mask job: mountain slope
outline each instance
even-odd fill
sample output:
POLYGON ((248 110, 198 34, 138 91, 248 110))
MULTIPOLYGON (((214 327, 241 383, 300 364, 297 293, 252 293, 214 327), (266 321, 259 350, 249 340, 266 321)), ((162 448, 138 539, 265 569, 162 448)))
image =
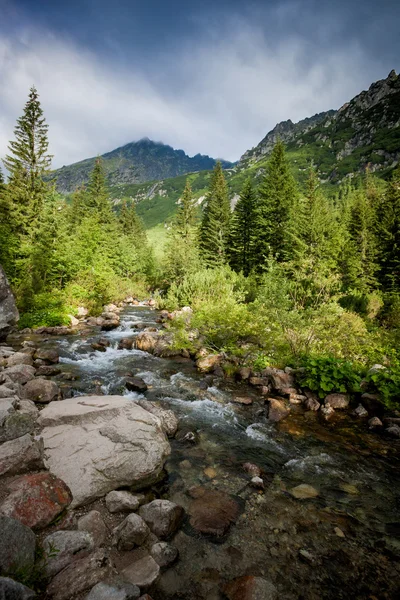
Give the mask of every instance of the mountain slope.
MULTIPOLYGON (((216 163, 215 159, 199 154, 191 158, 182 150, 175 150, 170 146, 144 139, 131 143, 107 153, 102 156, 109 186, 115 186, 139 183, 176 177, 186 173, 212 169, 216 163)), ((50 180, 56 180, 58 190, 63 193, 69 193, 88 181, 90 173, 93 168, 96 158, 94 157, 56 170, 50 176, 50 180)), ((230 162, 222 161, 224 167, 231 166, 230 162)))

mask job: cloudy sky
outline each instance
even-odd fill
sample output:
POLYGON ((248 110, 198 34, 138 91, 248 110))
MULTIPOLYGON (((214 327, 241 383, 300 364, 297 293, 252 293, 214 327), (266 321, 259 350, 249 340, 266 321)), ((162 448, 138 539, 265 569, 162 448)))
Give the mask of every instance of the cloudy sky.
POLYGON ((246 149, 254 146, 279 121, 289 119, 295 121, 318 112, 338 107, 376 80, 386 77, 392 67, 399 71, 400 41, 400 2, 393 0, 338 0, 326 2, 321 0, 69 0, 0 0, 0 157, 5 155, 17 116, 21 114, 30 86, 36 84, 49 126, 53 166, 57 167, 108 151, 145 136, 184 149, 190 156, 199 152, 236 161, 246 149))

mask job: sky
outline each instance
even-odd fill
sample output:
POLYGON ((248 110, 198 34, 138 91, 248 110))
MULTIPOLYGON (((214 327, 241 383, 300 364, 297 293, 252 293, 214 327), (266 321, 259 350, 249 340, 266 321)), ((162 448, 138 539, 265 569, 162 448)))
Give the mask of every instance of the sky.
POLYGON ((190 155, 199 153, 234 161, 256 144, 280 121, 290 119, 294 122, 319 112, 339 107, 375 81, 386 77, 391 69, 400 70, 400 2, 389 0, 329 0, 68 0, 0 0, 0 158, 4 156, 31 86, 37 87, 49 129, 50 148, 55 168, 106 152, 145 136, 184 150, 190 155))

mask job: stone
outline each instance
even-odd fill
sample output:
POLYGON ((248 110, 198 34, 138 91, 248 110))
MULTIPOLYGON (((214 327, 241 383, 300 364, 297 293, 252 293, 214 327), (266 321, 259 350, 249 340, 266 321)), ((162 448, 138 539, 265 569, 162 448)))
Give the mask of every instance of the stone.
POLYGON ((39 411, 33 401, 29 400, 20 400, 19 403, 19 408, 18 412, 24 415, 28 415, 32 418, 36 420, 37 419, 39 415, 39 411))
POLYGON ((140 596, 140 589, 135 585, 124 582, 114 582, 112 583, 107 583, 101 582, 95 585, 85 599, 86 600, 137 600, 140 596))
POLYGON ((84 531, 88 532, 91 536, 93 540, 95 547, 102 546, 105 542, 108 534, 108 530, 106 525, 99 511, 93 510, 88 513, 80 518, 77 523, 77 527, 79 531, 84 531))
POLYGON ((23 385, 34 378, 36 370, 33 366, 20 364, 11 367, 7 367, 1 374, 2 377, 6 376, 9 381, 23 385))
POLYGON ((247 367, 241 367, 238 371, 236 375, 236 378, 240 380, 245 381, 249 379, 251 375, 251 368, 247 367))
POLYGON ((263 578, 249 575, 251 576, 242 576, 228 583, 224 588, 224 592, 228 599, 229 600, 277 600, 278 596, 277 590, 271 582, 263 578))
POLYGON ((396 438, 400 438, 400 429, 399 425, 395 424, 393 424, 386 428, 385 433, 386 433, 392 437, 396 438))
POLYGON ((380 364, 375 364, 369 369, 368 374, 368 375, 376 373, 387 368, 380 364))
POLYGON ((89 533, 84 531, 66 531, 60 530, 49 535, 43 540, 43 544, 45 567, 44 567, 46 575, 50 578, 54 577, 58 573, 77 558, 82 551, 91 551, 94 547, 94 543, 93 539, 89 533))
POLYGON ((177 548, 165 542, 158 542, 151 546, 150 550, 150 554, 159 566, 161 568, 167 568, 177 560, 179 553, 177 548))
POLYGON ((0 513, 18 520, 28 527, 39 529, 43 528, 50 524, 71 502, 72 498, 71 492, 64 482, 50 473, 46 472, 30 475, 24 475, 13 481, 8 486, 9 494, 0 506, 0 513))
POLYGON ((243 464, 243 470, 247 473, 252 477, 260 477, 261 475, 261 470, 257 465, 248 462, 243 464))
POLYGON ((93 350, 102 352, 106 352, 106 347, 99 343, 94 342, 90 344, 93 350))
POLYGON ((33 568, 35 557, 36 538, 32 530, 17 520, 6 516, 0 515, 0 573, 4 575, 12 575, 19 572, 23 572, 29 575, 33 568))
POLYGON ((360 418, 364 418, 368 417, 368 412, 364 407, 362 404, 359 404, 357 408, 354 410, 353 414, 358 417, 360 418))
POLYGON ((136 392, 143 393, 147 391, 148 387, 144 380, 138 377, 131 377, 127 379, 126 378, 125 384, 126 388, 130 391, 134 391, 136 392))
POLYGON ((146 332, 142 332, 136 337, 135 344, 136 348, 145 352, 152 353, 154 352, 157 342, 157 335, 146 332))
POLYGON ((267 387, 269 391, 268 379, 261 377, 257 376, 253 376, 249 378, 249 382, 251 386, 258 387, 267 387))
POLYGON ((135 513, 132 513, 125 518, 113 531, 113 544, 117 546, 119 550, 123 551, 130 550, 136 546, 140 546, 144 543, 150 532, 149 528, 143 519, 135 513))
POLYGON ((377 417, 372 417, 372 418, 368 420, 368 423, 369 429, 373 429, 382 427, 383 425, 381 420, 377 417))
POLYGON ((120 324, 120 319, 115 314, 113 319, 103 321, 101 328, 104 331, 108 331, 117 328, 120 324))
POLYGON ((339 537, 344 538, 345 536, 344 532, 338 527, 335 527, 334 530, 335 534, 339 537))
POLYGON ((50 377, 55 376, 61 373, 61 369, 62 368, 51 365, 42 365, 37 369, 36 374, 37 377, 50 377))
POLYGON ((31 356, 22 352, 16 352, 7 359, 7 366, 9 367, 23 364, 33 366, 33 360, 31 356))
POLYGON ((304 549, 300 549, 299 551, 299 555, 301 559, 311 565, 313 565, 315 566, 317 561, 316 560, 313 554, 311 554, 308 550, 304 549))
POLYGON ((318 497, 319 493, 315 488, 307 484, 300 484, 290 490, 290 494, 297 499, 308 499, 318 497))
POLYGON ((264 489, 264 482, 262 478, 261 477, 253 476, 250 482, 252 486, 253 487, 257 489, 264 489))
POLYGON ((269 405, 268 406, 268 419, 273 422, 278 422, 282 420, 288 416, 290 412, 290 407, 286 405, 284 401, 272 398, 269 398, 268 401, 269 405))
POLYGON ((149 401, 144 399, 139 399, 137 402, 141 407, 159 419, 161 424, 162 429, 168 437, 173 437, 176 433, 178 428, 179 422, 178 418, 173 411, 168 409, 164 409, 149 401))
POLYGON ((5 398, 9 398, 13 396, 15 392, 15 390, 11 387, 9 386, 14 385, 9 383, 7 386, 7 384, 3 385, 0 386, 0 399, 5 398))
POLYGON ((285 395, 289 395, 292 393, 297 393, 296 386, 295 378, 293 374, 277 369, 268 367, 262 371, 262 377, 267 378, 270 382, 273 389, 280 394, 285 395))
POLYGON ((44 440, 46 463, 49 469, 67 483, 73 494, 72 507, 84 505, 120 487, 144 488, 157 481, 162 472, 165 460, 170 453, 170 446, 163 431, 159 420, 132 401, 122 396, 80 396, 49 404, 41 412, 38 423, 43 427, 42 436, 44 440))
POLYGON ((179 527, 183 518, 184 512, 182 507, 168 500, 158 499, 142 506, 139 510, 139 514, 147 524, 152 532, 158 537, 162 539, 171 536, 179 527))
POLYGON ((320 408, 320 413, 323 420, 326 421, 330 420, 334 415, 335 411, 334 410, 331 406, 324 406, 320 408))
POLYGON ((52 348, 39 348, 35 351, 34 355, 35 359, 39 359, 44 361, 49 364, 55 364, 59 362, 59 354, 57 350, 52 348))
POLYGON ((204 475, 209 479, 213 479, 215 478, 217 474, 216 470, 212 467, 206 467, 203 471, 204 475))
POLYGON ((0 426, 0 443, 15 439, 32 432, 35 426, 36 415, 24 413, 21 409, 7 416, 0 426))
POLYGON ((253 403, 253 399, 249 397, 245 396, 236 396, 232 398, 232 401, 235 403, 243 405, 252 405, 253 403))
POLYGON ((44 404, 54 401, 58 400, 60 396, 60 390, 56 384, 52 381, 44 379, 39 378, 35 378, 26 384, 23 389, 23 394, 25 399, 31 400, 34 402, 44 404))
POLYGON ((15 300, 5 273, 0 264, 0 340, 4 340, 8 334, 12 332, 19 318, 19 314, 16 305, 15 300))
POLYGON ((142 589, 148 588, 156 582, 160 573, 160 568, 152 556, 148 555, 134 562, 123 570, 121 574, 123 578, 142 589))
POLYGON ((317 411, 320 409, 321 405, 319 401, 318 401, 316 397, 311 396, 306 399, 304 404, 305 404, 306 409, 310 411, 317 411))
POLYGON ((30 470, 39 470, 43 468, 43 441, 40 437, 38 440, 27 434, 19 438, 6 442, 0 446, 0 475, 15 475, 23 473, 30 470))
POLYGON ((204 357, 200 357, 196 362, 196 366, 199 372, 204 373, 208 373, 212 372, 215 368, 219 366, 221 361, 221 355, 217 354, 210 354, 204 357))
POLYGON ((1 600, 30 600, 36 597, 36 593, 32 590, 24 585, 12 579, 5 577, 0 577, 0 596, 1 600))
POLYGON ((190 524, 195 531, 206 535, 210 535, 218 537, 223 536, 228 530, 231 524, 236 521, 240 513, 240 505, 228 493, 199 486, 190 490, 190 494, 194 499, 189 506, 190 524))
POLYGON ((122 338, 118 343, 118 348, 120 349, 124 349, 131 350, 134 344, 134 339, 133 337, 131 338, 122 338))
POLYGON ((108 493, 105 499, 106 506, 110 513, 124 512, 131 512, 135 511, 139 508, 140 502, 140 496, 135 495, 127 491, 113 491, 108 493))
POLYGON ((16 400, 15 400, 11 398, 3 398, 1 399, 0 400, 0 425, 2 425, 6 420, 9 416, 15 413, 15 408, 16 400))
POLYGON ((329 405, 332 409, 344 409, 348 408, 350 400, 349 396, 347 394, 337 393, 332 393, 325 397, 324 404, 325 402, 325 406, 329 405))
POLYGON ((69 600, 74 597, 89 591, 95 585, 105 579, 112 577, 114 573, 108 553, 103 549, 98 549, 87 557, 81 558, 73 562, 55 576, 46 590, 48 597, 57 600, 69 600))

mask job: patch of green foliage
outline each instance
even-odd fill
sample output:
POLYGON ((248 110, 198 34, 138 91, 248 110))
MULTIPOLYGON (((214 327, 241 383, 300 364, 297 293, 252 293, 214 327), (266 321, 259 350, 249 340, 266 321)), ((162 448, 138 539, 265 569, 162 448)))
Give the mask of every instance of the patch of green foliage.
POLYGON ((360 384, 362 379, 362 371, 359 366, 351 362, 333 357, 317 357, 306 358, 303 363, 304 373, 297 377, 302 388, 307 388, 317 393, 320 399, 333 392, 346 393, 354 393, 361 392, 360 384))
POLYGON ((389 409, 400 410, 400 361, 397 360, 388 368, 374 370, 366 375, 366 380, 373 392, 378 393, 382 403, 389 409))

